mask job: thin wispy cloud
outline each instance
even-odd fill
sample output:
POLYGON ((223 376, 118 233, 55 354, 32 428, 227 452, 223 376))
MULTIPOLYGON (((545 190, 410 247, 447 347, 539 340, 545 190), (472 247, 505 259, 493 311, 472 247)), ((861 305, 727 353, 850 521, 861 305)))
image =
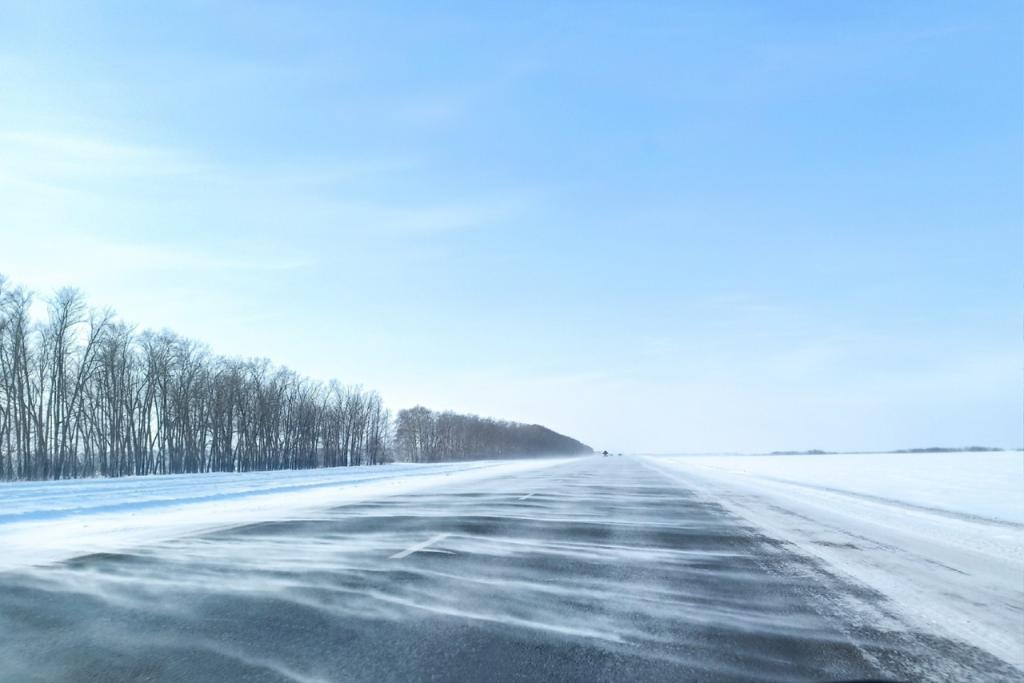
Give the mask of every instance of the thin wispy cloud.
POLYGON ((95 184, 115 179, 121 180, 134 178, 163 179, 186 176, 200 172, 205 167, 191 156, 180 151, 151 146, 132 144, 109 139, 58 132, 0 130, 0 171, 6 178, 58 185, 64 182, 95 184))

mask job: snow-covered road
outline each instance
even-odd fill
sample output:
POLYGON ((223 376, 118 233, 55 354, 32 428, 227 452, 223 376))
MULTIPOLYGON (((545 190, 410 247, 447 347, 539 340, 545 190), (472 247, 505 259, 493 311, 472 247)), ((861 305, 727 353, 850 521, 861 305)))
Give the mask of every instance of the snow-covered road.
POLYGON ((245 473, 218 473, 35 482, 0 483, 0 570, 36 565, 91 553, 108 552, 194 533, 270 520, 290 519, 313 510, 371 498, 414 491, 444 483, 505 475, 559 464, 566 459, 546 459, 428 464, 411 464, 245 473))
MULTIPOLYGON (((1020 680, 1022 561, 1019 522, 990 516, 1014 505, 1004 500, 937 508, 935 499, 896 500, 891 490, 870 489, 870 476, 833 471, 858 461, 790 462, 596 456, 580 459, 497 463, 15 485, 0 533, 8 568, 0 578, 0 681, 156 680, 295 681, 449 679, 816 681, 873 678, 904 680, 1020 680)), ((994 497, 1014 488, 993 482, 994 497)))

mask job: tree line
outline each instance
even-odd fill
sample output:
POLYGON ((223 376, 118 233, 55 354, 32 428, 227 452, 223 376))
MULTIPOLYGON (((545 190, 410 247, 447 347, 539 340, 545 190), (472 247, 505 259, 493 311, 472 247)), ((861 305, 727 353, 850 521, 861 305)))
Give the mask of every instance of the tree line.
POLYGON ((421 406, 398 411, 395 428, 395 450, 403 460, 414 462, 441 462, 471 459, 500 458, 561 454, 569 455, 591 453, 592 449, 583 443, 542 426, 509 422, 450 412, 435 412, 421 406))
POLYGON ((170 332, 137 331, 106 310, 90 309, 77 289, 63 288, 47 301, 47 316, 41 321, 32 320, 33 293, 10 285, 0 275, 0 479, 41 479, 209 472, 236 472, 377 464, 396 459, 429 462, 461 458, 530 455, 542 452, 577 452, 578 443, 542 428, 445 413, 435 416, 439 427, 429 435, 417 426, 413 440, 408 441, 409 421, 403 415, 418 416, 424 409, 403 410, 395 422, 377 392, 338 383, 315 381, 261 359, 242 360, 213 354, 203 345, 170 332))

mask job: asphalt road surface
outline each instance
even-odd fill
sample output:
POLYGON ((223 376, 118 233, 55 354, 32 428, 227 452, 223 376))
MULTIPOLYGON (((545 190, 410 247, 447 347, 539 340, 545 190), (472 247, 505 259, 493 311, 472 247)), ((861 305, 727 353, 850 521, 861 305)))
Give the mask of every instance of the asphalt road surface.
POLYGON ((959 644, 918 633, 875 628, 862 617, 879 596, 845 582, 746 525, 700 493, 629 457, 591 457, 523 473, 335 508, 305 520, 256 524, 137 549, 131 553, 87 556, 54 566, 0 574, 0 681, 233 681, 550 680, 554 681, 955 679, 984 669, 988 678, 1012 678, 1014 672, 959 644))

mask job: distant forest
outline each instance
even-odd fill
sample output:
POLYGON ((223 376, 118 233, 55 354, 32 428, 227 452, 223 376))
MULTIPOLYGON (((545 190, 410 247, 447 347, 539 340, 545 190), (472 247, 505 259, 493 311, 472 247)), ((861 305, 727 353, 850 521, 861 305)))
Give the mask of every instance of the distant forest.
POLYGON ((138 331, 117 319, 110 310, 90 309, 77 289, 61 289, 48 301, 45 321, 31 320, 32 292, 10 285, 0 276, 0 479, 60 479, 84 477, 292 469, 375 464, 396 460, 424 462, 591 452, 586 445, 542 427, 449 413, 435 413, 421 407, 400 411, 394 420, 378 394, 358 387, 309 379, 262 359, 245 360, 214 355, 204 345, 169 332, 138 331))
POLYGON ((471 454, 479 458, 500 458, 515 455, 572 454, 592 453, 592 449, 579 441, 557 433, 543 426, 506 422, 449 412, 438 413, 417 405, 417 407, 400 411, 397 416, 395 434, 395 449, 402 459, 412 462, 432 462, 460 460, 471 454))
MULTIPOLYGON (((964 452, 1000 452, 1006 449, 996 447, 976 446, 967 446, 965 447, 934 447, 903 449, 888 451, 876 451, 876 453, 918 454, 937 453, 964 452)), ((796 451, 773 451, 768 455, 838 455, 854 453, 863 453, 863 451, 827 451, 815 449, 814 450, 796 451)))

